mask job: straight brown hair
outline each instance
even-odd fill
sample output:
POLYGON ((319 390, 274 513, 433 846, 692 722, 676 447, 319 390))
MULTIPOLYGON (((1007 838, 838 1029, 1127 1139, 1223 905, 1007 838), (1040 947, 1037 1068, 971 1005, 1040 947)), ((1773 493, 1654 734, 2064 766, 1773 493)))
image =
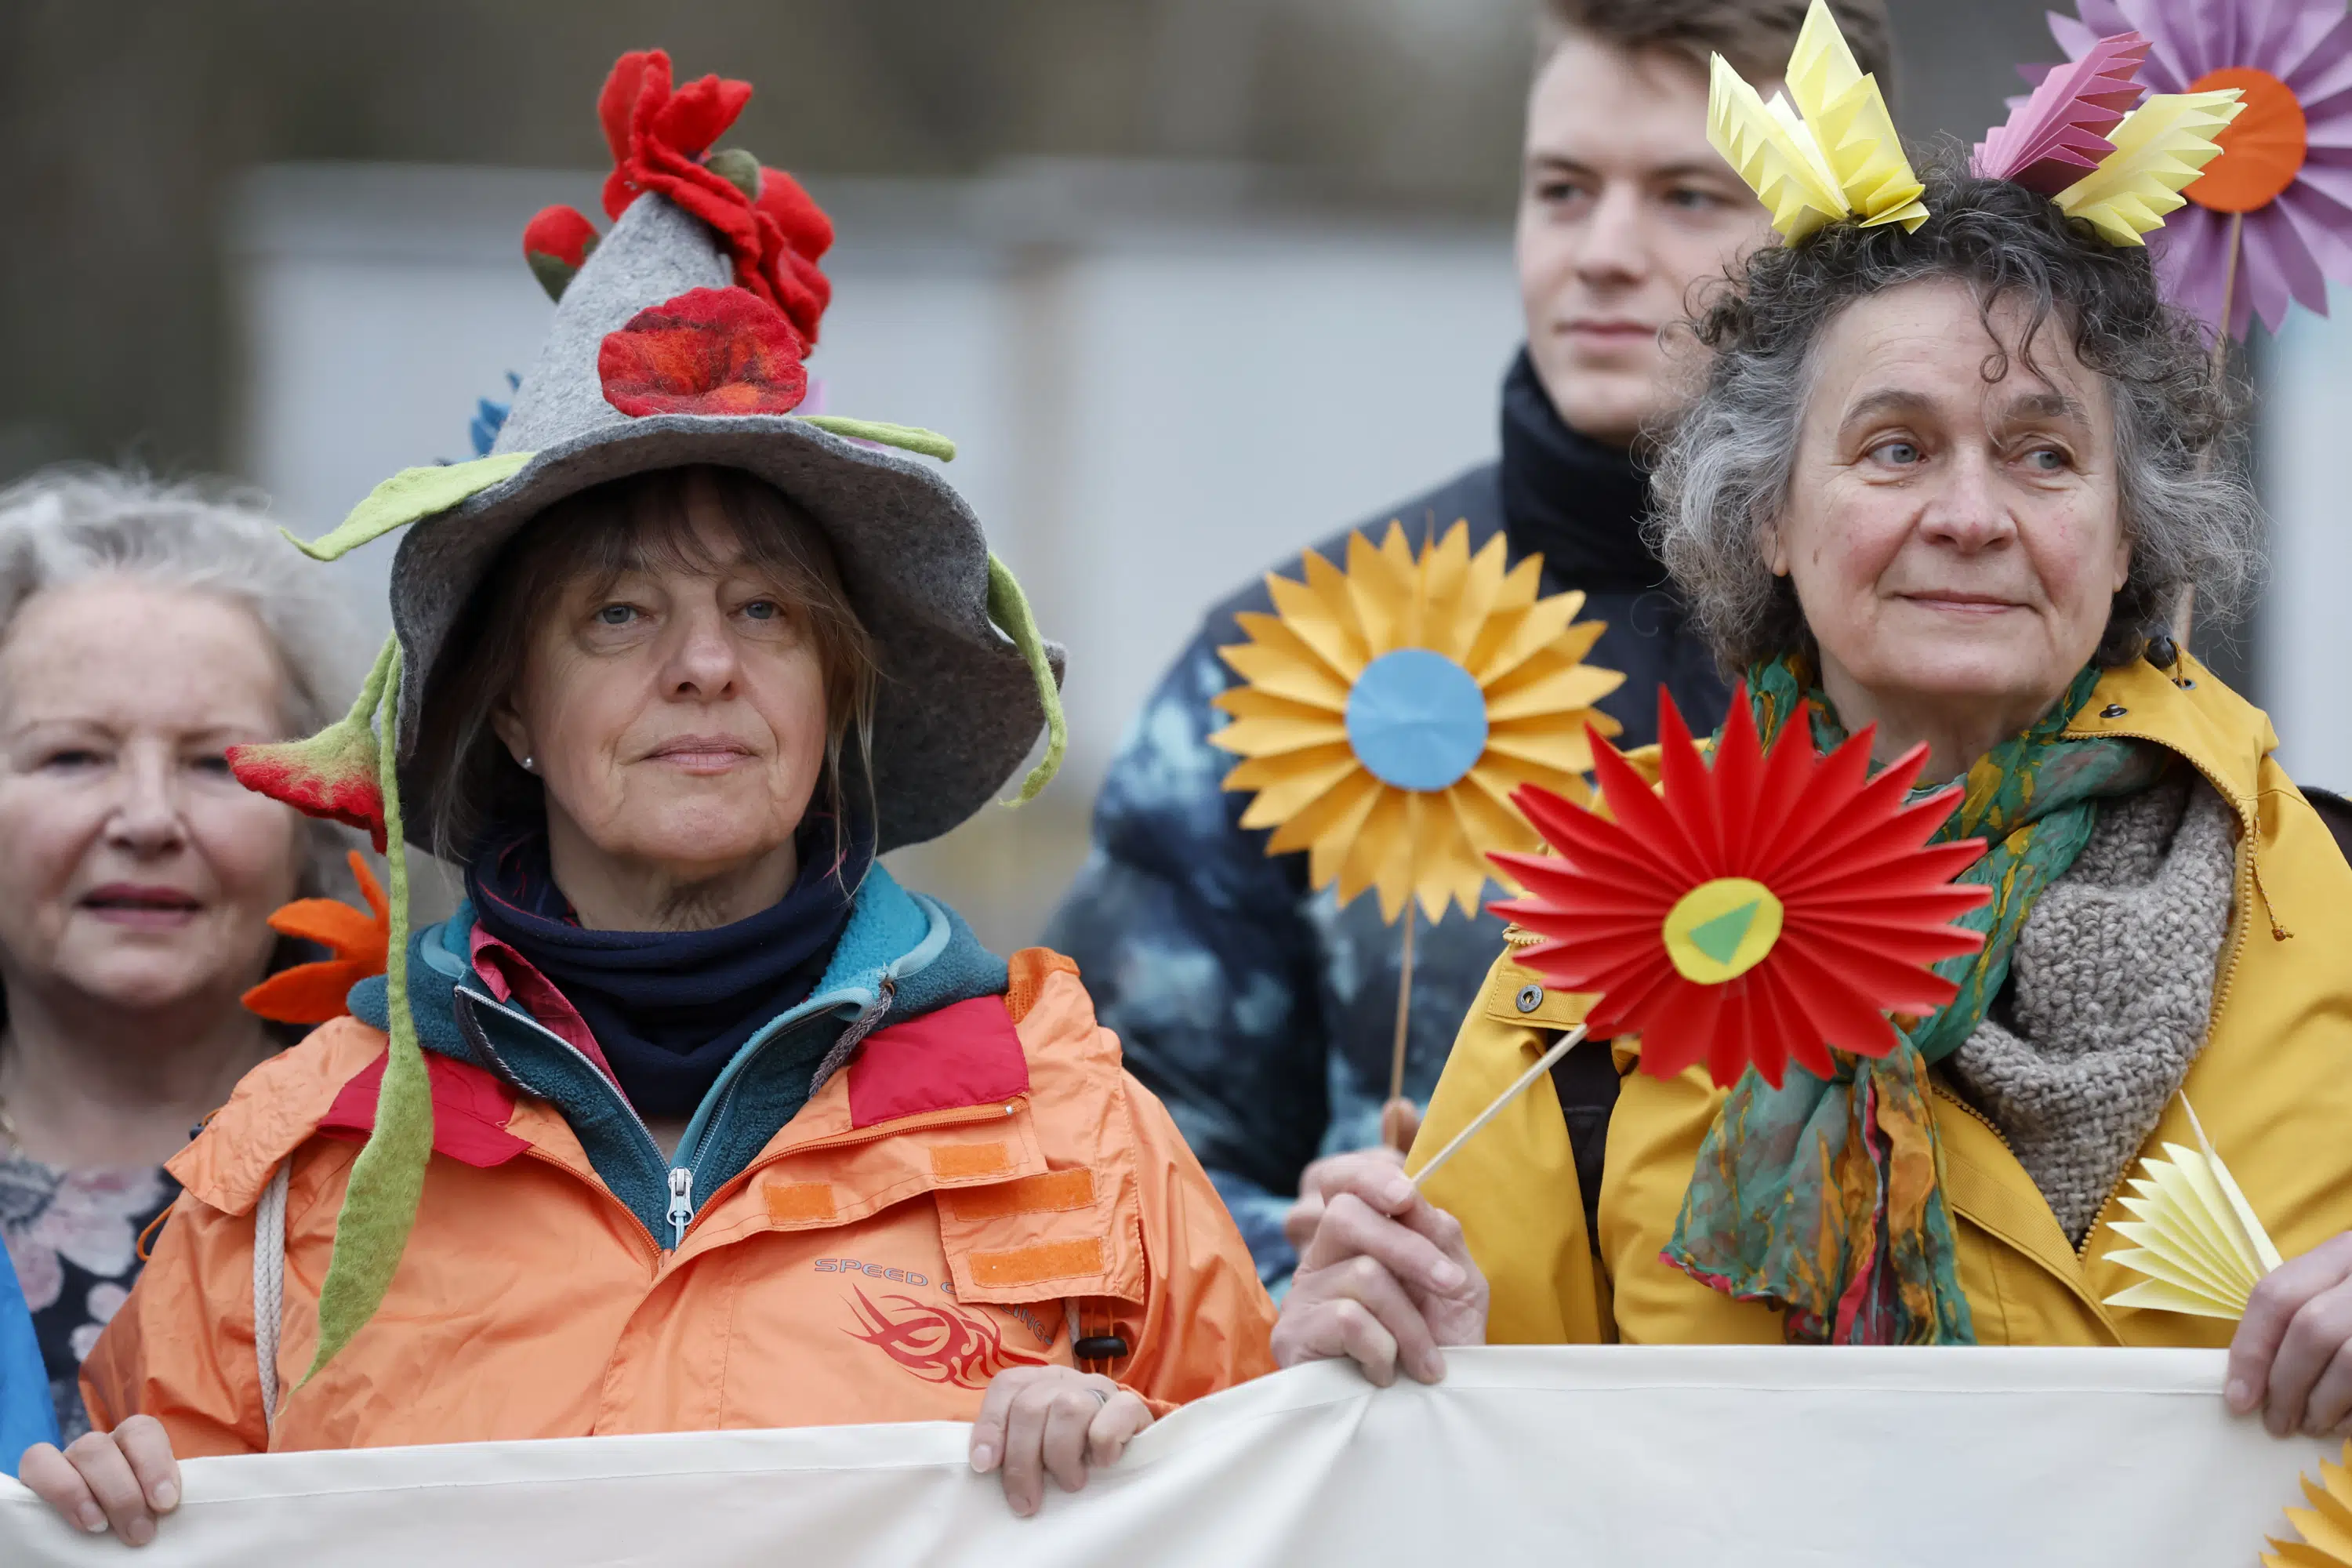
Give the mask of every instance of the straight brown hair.
POLYGON ((657 470, 606 482, 556 502, 524 527, 485 574, 445 645, 426 688, 412 766, 438 783, 431 834, 436 854, 461 865, 475 853, 488 828, 543 808, 542 785, 517 763, 492 728, 492 715, 516 687, 537 625, 583 579, 604 588, 630 571, 659 567, 710 572, 730 563, 694 526, 689 503, 698 491, 718 500, 740 544, 740 561, 766 574, 813 640, 823 674, 827 728, 826 759, 814 798, 833 819, 836 863, 845 856, 853 797, 872 816, 871 731, 879 673, 874 642, 849 601, 833 550, 819 525, 776 488, 740 469, 701 466, 657 470))
MULTIPOLYGON (((1547 59, 1559 42, 1571 34, 1584 36, 1633 54, 1657 52, 1688 62, 1705 76, 1711 55, 1718 53, 1751 82, 1783 78, 1810 0, 1545 0, 1538 59, 1547 59)), ((1830 7, 1862 70, 1875 77, 1891 110, 1895 100, 1892 31, 1883 0, 1831 0, 1830 7)))

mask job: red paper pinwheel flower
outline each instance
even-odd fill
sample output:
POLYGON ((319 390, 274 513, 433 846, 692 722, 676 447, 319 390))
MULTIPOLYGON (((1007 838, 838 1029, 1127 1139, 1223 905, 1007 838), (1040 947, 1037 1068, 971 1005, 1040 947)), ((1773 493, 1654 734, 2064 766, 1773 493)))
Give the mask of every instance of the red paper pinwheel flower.
POLYGON ((301 1025, 320 1025, 347 1012, 346 994, 354 984, 385 971, 390 941, 389 905, 383 889, 356 850, 347 857, 356 882, 369 908, 365 913, 337 899, 295 900, 273 912, 267 921, 272 931, 327 946, 332 956, 327 960, 297 965, 272 975, 243 994, 242 1003, 248 1010, 270 1021, 301 1025))
POLYGON ((1926 843, 1959 801, 1957 788, 1904 804, 1927 751, 1918 746, 1868 779, 1869 728, 1822 758, 1814 753, 1803 709, 1790 718, 1768 756, 1760 745, 1743 689, 1710 768, 1670 701, 1661 698, 1662 789, 1654 794, 1620 754, 1594 737, 1595 773, 1612 821, 1531 785, 1513 796, 1557 856, 1495 855, 1528 894, 1493 907, 1544 940, 1517 958, 1562 989, 1600 993, 1587 1021, 1594 1037, 1640 1034, 1642 1069, 1665 1079, 1704 1060, 1717 1084, 1729 1086, 1749 1067, 1777 1088, 1790 1060, 1822 1077, 1832 1071, 1829 1049, 1882 1058, 1900 1043, 1885 1011, 1924 1014, 1950 1002, 1958 988, 1927 966, 1981 947, 1982 935, 1947 923, 1989 900, 1990 889, 1949 881, 1981 855, 1983 842, 1926 843))
POLYGON ((814 344, 831 287, 816 265, 833 241, 831 223, 798 183, 736 151, 707 157, 713 142, 731 125, 752 93, 751 84, 708 76, 675 89, 666 51, 630 51, 618 58, 599 96, 598 113, 615 163, 603 191, 606 215, 616 219, 643 192, 655 191, 715 228, 731 254, 737 284, 783 311, 804 341, 814 344))
POLYGON ((798 406, 806 395, 805 345, 779 310, 742 289, 698 289, 635 314, 623 329, 606 335, 600 347, 597 365, 607 402, 631 416, 675 413, 703 415, 782 415, 798 406))
POLYGON ((588 219, 570 205, 557 205, 541 209, 527 225, 522 240, 527 263, 551 298, 560 300, 566 287, 595 247, 599 237, 588 219))

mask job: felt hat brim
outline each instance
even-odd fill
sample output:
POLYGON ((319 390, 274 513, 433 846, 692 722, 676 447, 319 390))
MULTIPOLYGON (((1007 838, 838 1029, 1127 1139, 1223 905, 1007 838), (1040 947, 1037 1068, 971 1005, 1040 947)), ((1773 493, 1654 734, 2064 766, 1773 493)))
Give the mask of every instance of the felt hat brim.
MULTIPOLYGON (((1015 644, 988 616, 988 543, 971 510, 932 467, 909 457, 850 442, 793 417, 663 415, 604 424, 538 450, 518 473, 409 528, 392 566, 392 621, 404 652, 398 750, 410 840, 422 846, 437 812, 437 779, 419 775, 408 765, 436 663, 485 575, 517 533, 553 503, 607 481, 667 468, 705 464, 740 469, 770 483, 804 510, 830 541, 852 605, 874 643, 881 672, 873 730, 872 777, 879 851, 933 839, 968 819, 998 795, 1043 732, 1046 720, 1036 680, 1015 644)), ((1066 662, 1060 646, 1045 645, 1057 685, 1066 662)))

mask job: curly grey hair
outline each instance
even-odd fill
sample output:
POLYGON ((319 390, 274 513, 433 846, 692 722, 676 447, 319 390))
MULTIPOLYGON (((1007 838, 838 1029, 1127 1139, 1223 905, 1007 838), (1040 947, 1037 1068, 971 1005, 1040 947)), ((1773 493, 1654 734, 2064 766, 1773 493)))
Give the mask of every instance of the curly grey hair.
MULTIPOLYGON (((0 490, 0 641, 5 641, 24 606, 44 591, 110 575, 222 596, 250 611, 268 636, 284 676, 282 733, 289 738, 313 733, 339 715, 362 679, 368 650, 357 647, 352 609, 327 574, 287 543, 252 495, 215 487, 164 482, 98 466, 64 465, 47 468, 0 490)), ((329 824, 313 823, 301 883, 304 895, 315 895, 343 880, 339 864, 347 840, 329 824)))
POLYGON ((2201 619, 2225 618, 2237 610, 2257 571, 2260 510, 2232 442, 2240 400, 2234 386, 2215 374, 2200 327, 2162 300, 2146 250, 2113 247, 2045 198, 2011 183, 1968 176, 1955 152, 1944 149, 1920 169, 1931 216, 1916 232, 1834 225, 1799 245, 1761 249, 1694 324, 1698 340, 1715 352, 1705 389, 1658 447, 1652 539, 1728 674, 1783 655, 1814 651, 1792 585, 1769 571, 1759 535, 1786 501, 1804 411, 1815 384, 1815 352, 1828 325, 1853 302, 1911 282, 1951 279, 1972 289, 1989 329, 1997 306, 2022 306, 2026 323, 2020 343, 2000 345, 1986 360, 1988 381, 2004 376, 2012 355, 2033 373, 2032 346, 2046 324, 2063 333, 2078 360, 2111 389, 2123 524, 2133 552, 2126 584, 2116 596, 2097 658, 2110 668, 2137 658, 2192 583, 2201 619))

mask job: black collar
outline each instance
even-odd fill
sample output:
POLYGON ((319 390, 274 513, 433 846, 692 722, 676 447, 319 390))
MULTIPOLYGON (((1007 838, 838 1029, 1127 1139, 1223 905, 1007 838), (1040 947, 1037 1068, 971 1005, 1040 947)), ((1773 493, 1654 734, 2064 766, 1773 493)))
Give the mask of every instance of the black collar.
POLYGON ((1583 436, 1561 422, 1523 348, 1505 379, 1502 407, 1500 482, 1505 527, 1516 554, 1536 551, 1543 555, 1549 577, 1561 587, 1602 592, 1636 592, 1665 584, 1665 568, 1640 534, 1650 506, 1649 476, 1627 452, 1583 436))

